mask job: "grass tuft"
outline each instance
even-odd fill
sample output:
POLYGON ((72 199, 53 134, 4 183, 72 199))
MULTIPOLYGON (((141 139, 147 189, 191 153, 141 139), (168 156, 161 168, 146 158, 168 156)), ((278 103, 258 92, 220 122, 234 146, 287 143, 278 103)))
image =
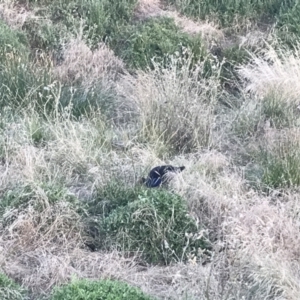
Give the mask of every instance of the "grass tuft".
POLYGON ((5 275, 0 273, 0 295, 1 299, 6 300, 25 300, 29 299, 28 295, 26 290, 21 287, 17 284, 11 279, 5 275))

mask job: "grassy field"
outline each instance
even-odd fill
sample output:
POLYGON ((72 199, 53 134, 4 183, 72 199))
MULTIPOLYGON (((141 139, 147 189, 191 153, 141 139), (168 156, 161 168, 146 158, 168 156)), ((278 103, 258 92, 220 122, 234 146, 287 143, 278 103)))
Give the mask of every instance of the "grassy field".
POLYGON ((300 10, 298 1, 270 1, 116 0, 3 0, 0 4, 0 298, 9 300, 120 299, 229 300, 300 299, 300 94, 300 10), (161 163, 187 167, 164 188, 149 189, 140 185, 138 180, 153 168, 161 163))

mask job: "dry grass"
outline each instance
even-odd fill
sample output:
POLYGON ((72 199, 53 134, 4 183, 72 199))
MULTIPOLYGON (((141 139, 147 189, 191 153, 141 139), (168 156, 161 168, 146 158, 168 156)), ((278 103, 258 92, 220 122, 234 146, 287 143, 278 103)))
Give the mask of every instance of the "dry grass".
POLYGON ((223 43, 225 38, 224 34, 221 29, 219 29, 217 25, 212 22, 205 21, 207 22, 194 21, 184 16, 179 15, 176 11, 172 11, 174 12, 170 12, 166 13, 166 16, 168 16, 174 19, 175 23, 185 32, 191 35, 200 35, 203 41, 205 41, 209 48, 211 45, 223 43))
MULTIPOLYGON (((240 287, 240 295, 250 293, 250 288, 258 285, 258 291, 254 299, 263 299, 263 296, 271 295, 278 300, 283 295, 288 299, 297 299, 299 295, 298 274, 299 264, 294 262, 299 260, 299 223, 298 218, 291 218, 287 209, 291 204, 297 210, 293 197, 287 196, 284 202, 275 202, 270 198, 265 198, 252 191, 247 191, 241 178, 235 173, 230 171, 227 159, 219 153, 209 153, 200 157, 191 158, 186 162, 187 168, 182 174, 183 180, 178 178, 173 182, 175 190, 187 199, 192 212, 196 214, 201 224, 205 224, 211 235, 224 243, 214 245, 216 249, 226 247, 226 259, 230 266, 223 276, 235 276, 231 279, 237 280, 238 273, 242 272, 245 277, 240 279, 248 286, 240 287), (279 293, 275 296, 275 290, 279 293)), ((215 252, 215 259, 219 259, 222 253, 215 252)), ((220 269, 221 274, 226 269, 220 269)))
MULTIPOLYGON (((79 84, 87 88, 100 81, 116 86, 119 92, 117 116, 113 127, 109 126, 98 111, 76 122, 72 117, 69 108, 41 119, 38 114, 29 108, 17 116, 11 111, 1 111, 0 159, 0 196, 19 186, 30 185, 34 192, 26 207, 7 210, 0 220, 0 268, 30 289, 35 299, 50 292, 54 285, 68 282, 73 275, 82 278, 105 278, 120 279, 140 287, 146 292, 161 299, 288 299, 299 300, 300 241, 299 226, 300 199, 298 189, 287 188, 275 189, 268 196, 248 186, 241 167, 234 165, 235 154, 232 148, 225 152, 217 151, 219 144, 230 144, 226 139, 234 135, 238 141, 239 153, 246 152, 245 142, 233 130, 225 135, 221 134, 226 126, 216 116, 217 99, 222 92, 219 82, 219 69, 214 70, 214 76, 206 79, 201 76, 203 68, 201 64, 191 72, 188 59, 178 68, 179 58, 173 58, 169 69, 161 70, 157 64, 152 71, 139 71, 134 75, 127 74, 122 62, 103 44, 93 53, 79 37, 67 45, 64 54, 65 59, 61 66, 55 66, 53 71, 60 84, 79 84), (128 258, 122 253, 90 252, 84 244, 85 238, 83 221, 77 211, 64 197, 75 195, 82 201, 92 198, 95 187, 99 188, 112 179, 117 178, 133 186, 139 176, 157 164, 186 165, 186 170, 172 178, 170 189, 179 194, 187 201, 190 212, 212 240, 212 257, 197 261, 192 256, 186 264, 181 262, 168 266, 153 266, 141 267, 138 255, 128 258), (47 183, 50 187, 60 184, 67 190, 54 204, 42 183, 47 183), (43 138, 41 143, 36 142, 34 136, 39 131, 43 138)), ((262 140, 266 143, 264 148, 275 155, 279 145, 286 147, 279 153, 287 153, 291 147, 283 142, 290 139, 298 148, 299 132, 294 128, 278 129, 257 110, 262 98, 271 93, 278 93, 283 101, 298 105, 300 64, 299 51, 277 53, 271 48, 263 55, 253 55, 249 65, 240 68, 240 74, 248 82, 244 92, 250 91, 247 103, 230 112, 236 119, 244 113, 247 122, 257 117, 262 123, 262 132, 251 139, 252 149, 259 149, 262 140)), ((142 16, 162 14, 159 1, 140 1, 139 11, 142 16)), ((196 24, 184 19, 178 19, 182 27, 193 32, 199 32, 196 24)), ((222 37, 215 32, 208 34, 208 40, 216 33, 217 39, 222 37)))
POLYGON ((104 43, 99 44, 96 50, 92 51, 79 36, 75 39, 71 39, 64 49, 63 53, 64 59, 62 63, 54 68, 54 73, 58 80, 64 83, 72 84, 77 83, 81 83, 84 87, 88 87, 98 82, 105 81, 107 84, 111 81, 115 81, 120 73, 124 73, 124 65, 122 61, 115 57, 113 51, 108 48, 104 43))
POLYGON ((268 50, 256 55, 252 55, 252 60, 250 64, 246 66, 242 66, 240 69, 241 76, 246 79, 248 83, 246 89, 260 97, 264 96, 271 92, 282 95, 286 102, 298 103, 299 93, 300 62, 299 46, 295 46, 295 51, 292 52, 284 49, 275 51, 275 49, 269 46, 268 50))
POLYGON ((7 24, 14 28, 21 29, 27 19, 31 18, 34 16, 34 12, 27 10, 25 7, 16 5, 15 1, 13 0, 2 0, 0 4, 0 16, 3 21, 7 24))
MULTIPOLYGON (((172 56, 170 65, 167 70, 161 70, 160 65, 154 63, 154 70, 147 72, 138 71, 136 76, 126 75, 118 86, 120 95, 124 98, 127 105, 127 111, 133 116, 137 116, 137 121, 139 125, 139 140, 146 140, 151 143, 157 144, 159 148, 162 144, 178 151, 189 151, 203 147, 209 147, 213 145, 212 132, 215 122, 215 117, 214 112, 219 92, 219 81, 218 83, 219 70, 215 69, 215 75, 207 79, 200 79, 204 71, 204 62, 199 64, 192 72, 190 69, 192 58, 190 54, 188 59, 182 59, 172 56)), ((131 117, 135 122, 136 118, 131 117)))
POLYGON ((136 7, 135 14, 136 17, 141 20, 149 18, 154 17, 160 16, 164 14, 164 10, 162 9, 162 5, 160 0, 139 0, 136 7))
MULTIPOLYGON (((48 294, 53 285, 67 282, 74 274, 80 278, 111 278, 124 280, 141 288, 145 291, 160 298, 183 299, 187 296, 193 299, 223 299, 224 295, 235 297, 249 296, 250 288, 258 287, 254 299, 263 299, 268 296, 274 299, 297 299, 298 295, 299 244, 298 217, 294 212, 300 210, 299 202, 295 203, 295 195, 287 195, 284 202, 273 203, 271 198, 265 198, 254 192, 245 189, 243 180, 236 171, 231 169, 230 160, 220 152, 208 151, 204 153, 177 156, 168 162, 177 165, 186 165, 186 170, 174 178, 172 188, 187 199, 191 212, 207 230, 212 237, 216 238, 212 262, 204 266, 191 259, 188 264, 178 264, 168 267, 157 267, 141 268, 133 258, 126 259, 119 253, 95 253, 85 250, 83 244, 84 236, 79 229, 82 225, 77 215, 61 201, 56 205, 45 205, 42 212, 37 212, 30 206, 26 209, 18 212, 15 219, 8 228, 2 228, 0 244, 1 248, 0 263, 4 271, 30 288, 35 296, 44 293, 48 294)), ((77 177, 76 166, 78 160, 86 167, 89 163, 91 168, 98 168, 93 177, 101 185, 100 171, 102 167, 93 157, 100 156, 105 166, 110 166, 108 172, 123 170, 124 174, 133 172, 132 164, 139 168, 148 164, 164 163, 155 154, 137 144, 127 153, 130 158, 111 153, 109 157, 96 151, 84 137, 86 132, 94 132, 91 123, 84 125, 69 120, 67 125, 52 123, 48 125, 52 131, 51 147, 42 150, 32 146, 26 146, 28 140, 24 139, 9 157, 11 163, 6 166, 7 172, 0 177, 8 185, 12 183, 16 174, 12 170, 20 169, 18 180, 38 180, 41 170, 47 170, 54 180, 66 176, 69 183, 82 181, 77 177), (113 158, 115 167, 106 160, 113 158), (82 160, 85 156, 89 158, 89 162, 82 160), (66 151, 71 148, 73 153, 66 151), (45 158, 50 156, 50 161, 45 158)), ((38 197, 43 203, 47 204, 47 199, 41 190, 37 188, 38 197)), ((17 132, 20 136, 22 125, 21 120, 17 132)))

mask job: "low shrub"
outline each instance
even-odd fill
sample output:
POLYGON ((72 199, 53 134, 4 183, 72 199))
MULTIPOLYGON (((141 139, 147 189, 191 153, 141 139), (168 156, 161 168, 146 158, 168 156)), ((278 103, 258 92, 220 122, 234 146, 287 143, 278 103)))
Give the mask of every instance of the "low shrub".
POLYGON ((28 295, 26 290, 21 287, 17 284, 11 279, 4 274, 0 273, 0 298, 3 300, 25 300, 29 299, 28 295))
POLYGON ((129 188, 125 186, 121 183, 117 181, 112 181, 102 187, 97 188, 97 190, 94 199, 88 203, 89 208, 88 210, 91 215, 98 215, 106 217, 113 211, 119 207, 127 206, 130 202, 134 201, 138 197, 140 190, 139 188, 129 188))
POLYGON ((72 282, 64 286, 55 288, 51 296, 50 295, 50 300, 112 300, 153 300, 155 299, 145 294, 139 289, 122 282, 109 280, 92 281, 88 280, 73 280, 72 282))
POLYGON ((141 252, 143 257, 147 262, 155 264, 160 263, 168 264, 172 261, 179 261, 186 260, 189 255, 193 255, 198 256, 200 250, 209 248, 203 237, 199 235, 200 230, 195 222, 188 214, 187 206, 181 197, 162 189, 147 190, 142 188, 135 189, 117 188, 115 191, 113 186, 109 185, 105 190, 102 197, 103 201, 95 202, 95 209, 92 211, 90 206, 90 215, 93 215, 93 222, 89 224, 90 230, 94 235, 94 242, 96 248, 112 249, 117 248, 126 252, 141 252))

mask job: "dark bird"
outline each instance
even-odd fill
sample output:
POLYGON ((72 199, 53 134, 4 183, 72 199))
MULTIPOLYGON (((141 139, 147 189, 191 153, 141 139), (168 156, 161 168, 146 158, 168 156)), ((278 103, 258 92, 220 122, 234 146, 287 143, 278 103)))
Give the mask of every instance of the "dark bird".
POLYGON ((149 174, 147 178, 143 178, 141 179, 141 183, 142 183, 148 187, 152 188, 153 187, 158 187, 168 182, 170 178, 168 177, 168 173, 170 172, 174 173, 178 173, 184 170, 186 166, 176 167, 175 167, 171 165, 164 165, 162 166, 158 166, 152 169, 149 174))

